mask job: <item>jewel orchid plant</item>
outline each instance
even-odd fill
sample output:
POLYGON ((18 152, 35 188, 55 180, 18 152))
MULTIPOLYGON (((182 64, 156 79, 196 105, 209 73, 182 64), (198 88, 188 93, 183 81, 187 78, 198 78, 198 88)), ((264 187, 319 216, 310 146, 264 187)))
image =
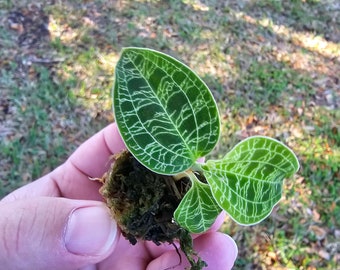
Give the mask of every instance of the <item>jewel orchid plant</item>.
POLYGON ((171 175, 175 179, 180 179, 184 176, 190 179, 191 185, 174 213, 174 220, 182 227, 193 233, 205 232, 214 222, 219 213, 224 209, 236 223, 244 225, 256 224, 268 216, 281 197, 284 178, 291 177, 299 168, 297 157, 287 146, 277 140, 262 136, 250 137, 240 142, 220 160, 208 160, 202 163, 196 160, 207 155, 215 148, 220 136, 220 117, 216 103, 207 85, 187 66, 170 56, 150 49, 129 47, 123 49, 115 69, 115 81, 113 93, 113 102, 115 121, 128 150, 141 164, 153 172, 163 175, 171 175))

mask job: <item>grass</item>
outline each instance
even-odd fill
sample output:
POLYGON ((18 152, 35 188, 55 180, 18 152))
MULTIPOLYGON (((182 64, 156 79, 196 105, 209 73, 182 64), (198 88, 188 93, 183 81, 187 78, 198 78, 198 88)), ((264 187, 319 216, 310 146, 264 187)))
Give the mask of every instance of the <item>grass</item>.
POLYGON ((216 98, 222 117, 222 136, 219 145, 211 155, 220 157, 237 142, 248 136, 257 134, 270 136, 281 140, 296 151, 301 163, 301 169, 295 177, 286 181, 282 200, 264 222, 252 227, 242 227, 227 219, 222 229, 233 237, 239 246, 239 256, 234 269, 337 269, 340 263, 340 202, 338 198, 340 187, 340 110, 339 82, 340 64, 340 16, 336 1, 271 1, 267 0, 255 1, 113 1, 59 1, 39 0, 33 4, 28 1, 0 1, 0 166, 0 197, 48 172, 60 164, 81 142, 112 121, 110 92, 113 82, 114 67, 122 47, 129 46, 149 47, 173 55, 193 68, 207 83, 216 98), (48 36, 44 31, 44 14, 48 20, 48 36), (19 13, 27 20, 23 23, 18 19, 19 13), (26 43, 20 43, 24 36, 26 43))

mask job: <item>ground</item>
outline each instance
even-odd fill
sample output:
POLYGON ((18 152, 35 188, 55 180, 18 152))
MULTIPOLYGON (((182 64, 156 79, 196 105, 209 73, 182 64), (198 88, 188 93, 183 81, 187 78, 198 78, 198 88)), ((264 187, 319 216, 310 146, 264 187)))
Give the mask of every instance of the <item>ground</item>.
POLYGON ((85 0, 66 1, 38 0, 33 2, 24 0, 0 0, 0 197, 50 171, 63 161, 80 143, 113 120, 110 95, 115 65, 122 47, 133 46, 149 47, 169 54, 186 63, 200 75, 213 92, 222 116, 222 135, 219 145, 211 155, 215 157, 221 156, 237 142, 251 135, 259 134, 277 138, 292 148, 301 161, 301 168, 296 176, 286 181, 283 198, 266 221, 251 227, 240 226, 227 218, 222 230, 232 236, 238 244, 240 253, 234 269, 337 269, 340 263, 340 202, 338 196, 340 188, 340 80, 340 6, 338 1, 298 0, 284 1, 276 0, 242 1, 192 0, 173 1, 141 0, 121 1, 85 0))

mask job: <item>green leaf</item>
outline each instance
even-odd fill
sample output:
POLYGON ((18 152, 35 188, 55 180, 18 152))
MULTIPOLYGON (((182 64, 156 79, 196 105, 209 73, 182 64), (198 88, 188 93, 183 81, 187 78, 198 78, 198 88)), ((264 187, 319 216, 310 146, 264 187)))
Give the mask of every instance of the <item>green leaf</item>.
POLYGON ((189 175, 192 183, 191 187, 184 197, 174 213, 174 217, 177 223, 182 227, 186 229, 192 233, 201 233, 205 231, 211 227, 216 219, 218 215, 222 210, 218 205, 214 199, 210 189, 209 185, 203 183, 198 180, 195 175, 191 171, 190 175, 189 175))
POLYGON ((198 76, 186 66, 170 56, 153 50, 140 48, 125 48, 122 52, 115 71, 115 82, 113 94, 115 121, 116 120, 120 133, 129 151, 145 166, 155 172, 162 174, 176 174, 190 168, 198 158, 208 154, 214 147, 218 141, 220 129, 218 110, 210 90, 198 76))
POLYGON ((241 142, 232 149, 222 160, 214 161, 209 161, 202 167, 205 176, 211 188, 213 194, 218 204, 237 222, 244 225, 251 225, 259 222, 268 216, 271 212, 276 203, 280 200, 282 191, 283 179, 291 176, 299 169, 299 163, 294 153, 282 143, 270 138, 258 136, 253 136, 241 142))

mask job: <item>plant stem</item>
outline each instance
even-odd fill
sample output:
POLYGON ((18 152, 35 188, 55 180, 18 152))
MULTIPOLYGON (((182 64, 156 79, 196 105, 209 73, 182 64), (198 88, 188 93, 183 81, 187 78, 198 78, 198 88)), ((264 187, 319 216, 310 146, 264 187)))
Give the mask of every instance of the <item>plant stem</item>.
POLYGON ((196 164, 195 162, 191 168, 192 171, 196 172, 203 173, 202 165, 206 164, 204 163, 200 163, 196 162, 196 164))
POLYGON ((184 172, 182 172, 178 174, 174 175, 173 174, 173 179, 176 181, 178 181, 182 179, 183 178, 190 178, 188 172, 186 171, 184 172))
POLYGON ((196 172, 204 174, 203 173, 202 165, 204 165, 204 163, 195 163, 189 170, 179 173, 173 176, 174 180, 177 181, 183 178, 190 178, 191 180, 191 176, 189 176, 195 172, 196 172))

